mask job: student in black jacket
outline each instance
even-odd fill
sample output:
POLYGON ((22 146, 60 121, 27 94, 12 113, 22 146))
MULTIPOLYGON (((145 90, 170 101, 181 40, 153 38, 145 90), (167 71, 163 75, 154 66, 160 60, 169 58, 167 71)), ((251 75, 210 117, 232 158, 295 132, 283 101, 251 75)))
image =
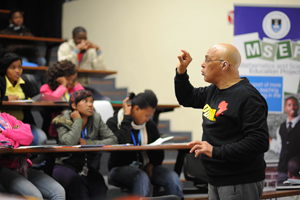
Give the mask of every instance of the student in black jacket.
MULTIPOLYGON (((120 185, 124 185, 132 189, 132 194, 142 196, 149 197, 151 194, 151 183, 158 185, 163 186, 168 195, 176 195, 181 198, 183 198, 183 194, 180 181, 178 175, 173 171, 167 169, 161 166, 164 156, 164 150, 155 150, 157 151, 128 152, 111 152, 108 165, 110 171, 109 175, 109 179, 120 185)), ((156 123, 149 119, 154 113, 157 103, 157 99, 154 93, 150 90, 145 90, 145 92, 141 93, 136 96, 132 93, 129 98, 123 99, 123 108, 116 112, 107 122, 108 127, 113 131, 117 138, 119 144, 125 144, 129 143, 135 145, 151 144, 160 137, 156 123), (131 99, 131 105, 126 104, 131 99)))

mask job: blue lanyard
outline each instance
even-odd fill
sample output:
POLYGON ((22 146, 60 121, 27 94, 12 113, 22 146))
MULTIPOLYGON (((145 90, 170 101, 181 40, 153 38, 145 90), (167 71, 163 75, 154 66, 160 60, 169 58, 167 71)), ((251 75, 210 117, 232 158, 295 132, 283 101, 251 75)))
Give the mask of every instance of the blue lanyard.
MULTIPOLYGON (((6 130, 1 124, 0 125, 3 130, 6 130)), ((5 120, 1 117, 1 118, 4 122, 6 124, 5 120)))
POLYGON ((134 136, 132 132, 131 133, 131 137, 132 135, 133 142, 135 146, 139 146, 140 144, 141 139, 140 132, 139 130, 138 135, 138 142, 137 144, 134 136))
POLYGON ((82 136, 83 139, 87 139, 87 127, 86 125, 84 130, 85 131, 81 130, 82 136))

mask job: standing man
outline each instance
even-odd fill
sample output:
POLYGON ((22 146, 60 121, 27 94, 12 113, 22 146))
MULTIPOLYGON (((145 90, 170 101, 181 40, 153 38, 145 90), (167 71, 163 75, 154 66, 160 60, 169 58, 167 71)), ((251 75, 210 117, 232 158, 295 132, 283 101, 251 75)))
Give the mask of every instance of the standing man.
POLYGON ((247 78, 240 78, 238 68, 241 62, 241 57, 237 49, 233 46, 229 44, 217 44, 209 49, 201 66, 201 71, 205 81, 212 84, 207 87, 194 88, 189 81, 189 77, 187 74, 187 68, 192 59, 189 53, 183 49, 178 57, 178 61, 175 79, 175 93, 178 101, 182 106, 203 109, 203 134, 202 141, 193 141, 188 144, 191 148, 190 153, 194 152, 196 157, 200 154, 208 179, 208 195, 210 200, 258 200, 262 195, 264 186, 265 172, 266 165, 264 159, 264 153, 269 149, 269 137, 267 123, 268 106, 265 100, 257 90, 252 86, 247 78))
POLYGON ((270 149, 276 152, 279 150, 280 154, 278 166, 278 170, 277 183, 279 185, 283 184, 284 181, 288 179, 288 161, 295 156, 300 156, 300 144, 299 146, 300 138, 300 121, 299 123, 300 117, 298 114, 299 106, 298 100, 293 96, 291 96, 286 99, 284 109, 287 114, 287 120, 280 125, 278 133, 276 135, 276 139, 272 139, 270 145, 270 149))
MULTIPOLYGON (((85 69, 106 70, 106 64, 101 50, 98 46, 91 42, 87 40, 87 34, 86 30, 82 27, 77 27, 73 29, 73 38, 68 41, 61 44, 58 50, 58 61, 68 60, 75 64, 78 67, 76 68, 85 69)), ((88 77, 79 73, 77 79, 83 86, 87 86, 89 82, 88 77)))

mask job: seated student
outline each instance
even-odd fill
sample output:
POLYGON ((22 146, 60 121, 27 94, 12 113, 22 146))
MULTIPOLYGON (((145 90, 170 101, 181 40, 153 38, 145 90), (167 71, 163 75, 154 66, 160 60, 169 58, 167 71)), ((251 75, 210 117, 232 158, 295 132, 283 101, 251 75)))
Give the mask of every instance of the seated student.
MULTIPOLYGON (((101 144, 108 145, 117 143, 117 139, 112 132, 102 120, 99 113, 94 112, 93 101, 93 97, 91 92, 86 90, 81 90, 73 93, 70 98, 69 104, 72 111, 54 118, 53 123, 57 129, 59 140, 59 144, 64 145, 90 145, 101 144)), ((105 199, 107 187, 102 176, 99 171, 94 169, 92 166, 92 162, 97 153, 98 152, 91 152, 87 153, 73 153, 66 157, 57 158, 53 172, 53 176, 58 182, 62 184, 66 191, 67 199, 82 199, 86 200, 91 199, 105 199)))
MULTIPOLYGON (((83 86, 79 83, 76 81, 77 75, 77 71, 75 66, 72 62, 65 60, 64 61, 58 62, 49 67, 47 71, 47 79, 48 79, 47 83, 41 86, 40 91, 41 94, 46 94, 61 98, 63 100, 67 102, 69 102, 70 96, 73 92, 80 90, 84 90, 83 86)), ((57 132, 52 123, 49 128, 49 135, 52 137, 57 138, 57 132)), ((54 119, 57 115, 61 114, 60 110, 59 112, 53 112, 52 115, 52 119, 54 119)))
MULTIPOLYGON (((0 184, 1 188, 5 190, 0 192, 6 192, 13 193, 18 195, 35 197, 39 199, 43 199, 44 198, 54 200, 65 200, 65 192, 63 187, 48 175, 35 169, 31 168, 32 164, 26 155, 17 155, 8 154, 4 155, 1 155, 0 162, 0 184)), ((4 112, 0 112, 0 141, 6 141, 12 144, 15 149, 21 145, 29 145, 32 141, 33 137, 29 125, 22 122, 18 120, 14 117, 4 112)), ((4 90, 0 84, 0 105, 2 105, 2 97, 4 97, 4 90)))
POLYGON ((288 177, 291 179, 300 179, 300 156, 295 156, 291 158, 288 162, 288 177))
MULTIPOLYGON (((44 57, 39 56, 39 53, 37 48, 33 45, 18 43, 16 43, 12 44, 6 45, 7 51, 16 53, 16 54, 20 55, 23 61, 27 61, 35 63, 39 65, 40 66, 44 66, 46 65, 46 61, 44 57)), ((16 8, 10 11, 9 16, 9 26, 5 29, 1 31, 0 30, 0 34, 12 35, 29 36, 34 36, 32 33, 23 23, 24 18, 23 17, 23 13, 20 9, 16 8)))
POLYGON ((63 60, 65 61, 58 62, 49 67, 47 71, 47 76, 48 80, 46 84, 42 85, 40 89, 40 93, 44 94, 48 94, 53 96, 62 98, 62 100, 69 102, 69 98, 72 93, 79 90, 84 90, 83 86, 79 83, 76 81, 77 75, 77 71, 75 66, 71 61, 63 60))
MULTIPOLYGON (((109 171, 109 179, 113 182, 117 184, 126 186, 132 188, 132 194, 147 197, 151 196, 151 183, 164 187, 167 194, 177 195, 178 197, 183 198, 183 194, 180 179, 176 173, 161 166, 164 156, 164 150, 155 150, 157 151, 138 152, 130 151, 122 152, 111 152, 108 165, 109 171)), ((160 137, 157 126, 153 121, 148 118, 154 114, 157 103, 157 99, 155 94, 150 90, 145 90, 145 92, 137 95, 131 94, 130 97, 123 100, 123 108, 114 114, 107 122, 108 127, 112 130, 118 139, 118 143, 123 144, 130 143, 136 145, 150 144, 160 137), (131 99, 131 105, 126 104, 131 99)))
MULTIPOLYGON (((5 89, 5 95, 3 98, 4 101, 8 101, 17 100, 27 99, 31 98, 39 93, 38 89, 29 81, 24 77, 24 80, 21 76, 23 71, 22 65, 22 61, 20 57, 14 53, 6 53, 0 61, 0 83, 5 89)), ((14 116, 18 119, 26 123, 30 123, 32 132, 34 137, 31 145, 36 145, 43 144, 47 139, 46 134, 40 129, 34 125, 34 121, 31 112, 24 112, 21 110, 4 110, 14 116)))
MULTIPOLYGON (((69 60, 76 65, 79 69, 89 69, 106 70, 106 64, 102 52, 98 46, 87 40, 87 34, 86 30, 82 27, 77 27, 73 29, 73 38, 68 41, 61 44, 58 50, 58 61, 69 60)), ((79 74, 78 76, 78 80, 83 86, 87 86, 89 82, 88 76, 79 74)))

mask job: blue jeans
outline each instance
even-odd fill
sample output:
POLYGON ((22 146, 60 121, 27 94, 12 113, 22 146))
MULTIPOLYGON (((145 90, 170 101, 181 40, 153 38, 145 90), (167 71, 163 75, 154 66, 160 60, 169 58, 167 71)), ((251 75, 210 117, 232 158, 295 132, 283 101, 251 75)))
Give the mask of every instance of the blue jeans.
POLYGON ((72 199, 85 200, 104 200, 106 197, 106 193, 108 189, 102 176, 100 172, 91 167, 90 167, 88 172, 88 176, 79 175, 79 174, 69 167, 62 165, 55 165, 53 172, 53 178, 55 179, 65 188, 66 192, 67 199, 74 200, 72 199))
POLYGON ((44 199, 42 198, 53 200, 65 200, 65 191, 63 187, 57 182, 52 178, 46 174, 35 169, 29 168, 28 173, 28 180, 23 176, 15 171, 1 166, 0 171, 0 184, 5 190, 7 192, 23 196, 31 196, 35 197, 39 199, 44 199))
POLYGON ((183 194, 180 180, 177 174, 173 171, 167 169, 161 166, 157 166, 153 168, 152 174, 152 178, 151 183, 147 174, 142 170, 136 167, 130 166, 123 166, 121 167, 115 167, 110 170, 109 177, 112 181, 118 184, 126 186, 132 189, 132 194, 135 195, 147 197, 150 197, 151 193, 151 184, 158 185, 164 187, 167 195, 175 195, 183 199, 183 194))
POLYGON ((46 134, 45 133, 42 129, 39 128, 34 125, 30 125, 31 127, 31 131, 33 135, 33 139, 31 144, 30 145, 30 146, 34 146, 44 144, 46 142, 47 138, 46 134))

